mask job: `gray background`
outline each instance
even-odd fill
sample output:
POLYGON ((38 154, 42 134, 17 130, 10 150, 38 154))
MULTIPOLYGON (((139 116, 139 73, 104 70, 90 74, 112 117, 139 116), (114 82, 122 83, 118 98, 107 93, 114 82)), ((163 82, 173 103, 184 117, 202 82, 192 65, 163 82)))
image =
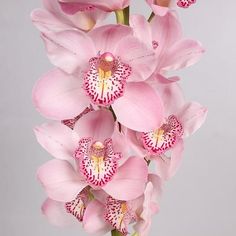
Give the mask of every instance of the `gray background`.
MULTIPOLYGON (((184 162, 176 177, 167 184, 162 201, 161 212, 155 219, 150 235, 169 236, 232 236, 236 235, 236 182, 236 151, 235 146, 236 94, 235 90, 236 82, 236 34, 235 30, 236 18, 235 10, 236 4, 234 0, 221 1, 217 0, 199 1, 197 5, 188 10, 179 10, 186 36, 198 39, 203 43, 207 51, 200 63, 179 73, 183 77, 182 84, 187 98, 201 102, 209 108, 208 120, 201 130, 187 141, 184 162)), ((39 165, 50 159, 49 155, 36 143, 32 130, 33 126, 40 123, 44 120, 34 109, 31 102, 31 90, 37 78, 51 67, 46 56, 43 46, 38 33, 33 27, 29 19, 30 10, 40 6, 40 0, 25 1, 21 0, 1 0, 0 13, 0 72, 1 76, 0 89, 0 112, 1 116, 0 129, 0 236, 32 236, 53 235, 57 236, 70 235, 86 235, 82 230, 59 229, 52 226, 40 215, 40 206, 45 196, 42 189, 35 179, 35 171, 39 165)), ((139 0, 139 6, 135 6, 135 12, 142 12, 148 15, 149 9, 139 0)))

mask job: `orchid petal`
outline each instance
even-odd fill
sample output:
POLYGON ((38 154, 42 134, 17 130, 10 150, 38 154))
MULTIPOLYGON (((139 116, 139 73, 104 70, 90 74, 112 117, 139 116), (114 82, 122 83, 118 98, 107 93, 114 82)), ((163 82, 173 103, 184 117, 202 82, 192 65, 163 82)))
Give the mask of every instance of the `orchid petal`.
POLYGON ((64 125, 60 122, 50 122, 52 123, 47 123, 40 126, 35 127, 34 131, 38 141, 44 149, 48 151, 51 155, 58 159, 65 160, 72 162, 73 160, 73 155, 76 148, 77 143, 72 134, 73 132, 70 128, 64 125))
POLYGON ((40 79, 36 84, 33 90, 33 101, 38 111, 44 116, 50 119, 60 120, 69 119, 75 117, 83 111, 89 104, 89 100, 83 92, 82 87, 82 81, 75 77, 71 75, 66 74, 58 69, 56 69, 49 72, 40 79))
POLYGON ((107 52, 112 53, 114 53, 117 46, 121 39, 128 35, 130 35, 132 32, 131 28, 123 25, 106 25, 97 28, 89 32, 88 34, 93 40, 98 53, 99 52, 102 54, 107 52))
POLYGON ((177 116, 183 127, 184 131, 184 137, 187 137, 197 131, 202 125, 205 122, 207 114, 207 109, 208 108, 204 107, 198 103, 194 102, 190 102, 190 103, 185 104, 182 108, 177 114, 177 116))
POLYGON ((67 30, 59 32, 51 33, 46 32, 41 35, 45 43, 46 48, 48 56, 52 64, 53 64, 69 74, 77 73, 81 70, 85 70, 89 65, 89 59, 96 55, 96 52, 92 41, 86 34, 81 31, 71 30, 67 30))
POLYGON ((128 36, 121 39, 121 40, 117 46, 115 53, 115 55, 117 55, 121 58, 122 62, 124 62, 128 64, 132 68, 132 72, 129 78, 129 81, 135 81, 135 82, 147 80, 149 76, 153 73, 156 67, 156 59, 154 51, 151 49, 144 43, 140 41, 136 38, 132 36, 128 36))
POLYGON ((150 25, 144 16, 140 15, 132 15, 130 18, 130 26, 133 28, 135 37, 136 37, 141 41, 143 42, 150 47, 152 47, 152 33, 150 25))
POLYGON ((84 137, 88 137, 93 138, 93 140, 99 141, 103 142, 106 139, 111 137, 114 130, 114 119, 112 113, 108 110, 99 110, 97 111, 93 111, 84 116, 76 122, 74 129, 78 134, 81 138, 84 137))
POLYGON ((200 58, 204 52, 204 50, 201 44, 197 41, 186 39, 187 40, 182 40, 173 45, 167 52, 163 59, 161 66, 161 70, 165 71, 172 70, 177 70, 183 68, 188 67, 198 62, 200 58))
POLYGON ((99 202, 100 201, 94 200, 87 206, 83 220, 83 226, 86 232, 93 235, 103 235, 112 230, 112 227, 106 222, 105 221, 104 217, 105 209, 104 205, 99 202))
POLYGON ((42 184, 46 191, 49 197, 50 198, 54 200, 64 202, 68 202, 74 200, 79 192, 81 192, 87 185, 85 182, 81 180, 79 176, 75 171, 73 167, 66 161, 58 160, 55 159, 50 161, 43 165, 38 169, 37 176, 39 180, 42 184))
POLYGON ((143 193, 147 179, 147 177, 148 171, 146 162, 143 159, 135 157, 130 157, 118 170, 111 181, 104 186, 103 189, 105 191, 114 198, 116 199, 123 200, 130 200, 134 199, 138 197, 143 193))
POLYGON ((113 108, 117 117, 118 121, 125 126, 131 129, 142 132, 149 131, 154 129, 160 126, 163 120, 163 106, 162 101, 158 94, 154 92, 154 91, 150 86, 143 82, 136 83, 127 83, 126 90, 122 98, 117 99, 115 103, 113 104, 113 108))
POLYGON ((70 227, 78 224, 78 221, 71 215, 66 212, 65 203, 63 202, 54 201, 54 200, 48 198, 43 204, 42 207, 42 212, 50 223, 53 225, 60 227, 70 227))
POLYGON ((182 160, 184 147, 184 143, 182 139, 179 139, 175 146, 172 149, 171 158, 168 158, 164 156, 162 157, 155 157, 154 160, 156 163, 156 168, 157 172, 156 173, 164 180, 168 180, 173 177, 176 173, 180 165, 182 160))

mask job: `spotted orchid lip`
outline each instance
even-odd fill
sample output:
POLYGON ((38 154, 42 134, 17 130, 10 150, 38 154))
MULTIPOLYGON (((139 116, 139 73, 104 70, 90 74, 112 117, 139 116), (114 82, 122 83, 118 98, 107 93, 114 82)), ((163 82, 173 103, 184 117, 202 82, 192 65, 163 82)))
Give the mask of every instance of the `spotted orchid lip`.
POLYGON ((168 150, 174 146, 178 138, 182 136, 183 134, 183 129, 182 125, 174 115, 170 115, 172 116, 169 116, 166 123, 165 123, 159 128, 153 131, 143 133, 141 137, 143 144, 144 148, 150 152, 152 154, 161 154, 168 150))
POLYGON ((122 96, 123 96, 126 82, 131 73, 131 67, 128 65, 121 62, 120 58, 116 57, 111 53, 107 52, 97 57, 91 58, 89 62, 90 66, 89 71, 85 74, 84 79, 84 89, 86 93, 90 98, 94 104, 98 105, 107 106, 111 105, 115 100, 122 96))
POLYGON ((178 0, 177 3, 178 6, 182 8, 187 8, 191 6, 191 5, 196 3, 196 0, 178 0))
POLYGON ((76 122, 85 115, 92 111, 94 111, 94 108, 90 105, 89 107, 85 108, 85 110, 77 116, 71 119, 62 120, 61 122, 65 125, 72 129, 73 131, 76 122))
POLYGON ((67 213, 71 214, 75 217, 76 217, 78 221, 82 222, 83 221, 84 213, 85 215, 86 206, 89 200, 89 191, 87 187, 86 187, 77 195, 75 199, 70 202, 65 203, 65 206, 67 213))
POLYGON ((113 150, 112 139, 107 139, 103 142, 97 141, 93 142, 92 138, 82 138, 79 142, 79 146, 74 155, 77 160, 79 160, 80 171, 84 176, 89 184, 93 186, 102 187, 110 181, 117 171, 118 167, 118 160, 122 157, 122 153, 115 153, 113 150))
POLYGON ((111 224, 114 228, 120 232, 125 236, 128 234, 128 225, 131 223, 136 221, 137 219, 136 213, 132 210, 132 208, 129 203, 129 202, 113 199, 110 195, 107 199, 106 203, 106 207, 105 214, 104 216, 106 221, 111 224))

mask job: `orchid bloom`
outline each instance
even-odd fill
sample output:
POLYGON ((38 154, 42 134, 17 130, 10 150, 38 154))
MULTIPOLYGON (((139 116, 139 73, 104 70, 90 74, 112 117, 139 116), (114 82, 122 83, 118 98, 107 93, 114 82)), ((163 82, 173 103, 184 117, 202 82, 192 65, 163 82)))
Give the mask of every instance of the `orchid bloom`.
POLYGON ((106 228, 108 223, 109 225, 108 232, 111 227, 119 232, 125 236, 128 234, 128 225, 135 223, 134 228, 137 233, 141 236, 147 236, 150 229, 151 221, 153 215, 158 213, 160 200, 162 189, 162 181, 157 175, 153 174, 149 174, 148 179, 143 195, 135 199, 128 201, 123 201, 115 199, 105 193, 93 191, 94 197, 98 200, 95 201, 93 207, 91 204, 87 209, 84 218, 84 223, 83 221, 84 228, 87 232, 93 235, 101 228, 106 228), (97 225, 94 225, 94 218, 98 218, 99 214, 105 216, 98 222, 97 220, 97 225), (96 213, 94 209, 99 209, 96 213))
POLYGON ((81 7, 93 7, 109 12, 117 10, 121 10, 125 8, 129 5, 130 1, 131 0, 59 0, 60 3, 63 4, 80 8, 81 7))
POLYGON ((156 56, 157 61, 156 68, 155 72, 164 75, 169 71, 176 70, 193 65, 199 60, 204 51, 204 50, 199 42, 194 40, 188 39, 184 39, 182 35, 182 31, 180 23, 175 13, 173 12, 169 12, 164 16, 156 15, 149 24, 144 17, 140 15, 135 15, 131 16, 130 22, 135 34, 138 38, 152 49, 156 56))
POLYGON ((191 6, 192 4, 196 3, 196 0, 146 0, 147 4, 151 7, 152 11, 157 15, 162 16, 166 15, 173 7, 174 9, 176 5, 177 6, 181 8, 187 8, 191 6))
POLYGON ((147 131, 159 125, 163 118, 163 107, 161 99, 158 94, 145 82, 155 69, 155 56, 154 52, 132 35, 132 31, 130 27, 119 25, 108 25, 91 30, 88 34, 77 31, 65 31, 57 33, 46 33, 42 36, 45 42, 49 58, 53 64, 60 68, 51 71, 40 79, 36 85, 33 92, 33 98, 35 106, 45 117, 57 120, 69 119, 76 116, 91 104, 103 107, 112 107, 116 115, 118 122, 132 129, 140 131, 147 131), (145 120, 149 122, 142 122, 145 120))
POLYGON ((62 5, 56 0, 43 0, 43 4, 45 9, 36 9, 32 12, 31 17, 32 21, 37 28, 42 32, 58 32, 63 30, 76 29, 87 31, 91 30, 98 23, 105 18, 106 14, 105 12, 96 8, 72 8, 74 7, 69 8, 62 5))
POLYGON ((145 161, 137 157, 129 157, 127 151, 127 147, 125 139, 119 131, 115 129, 113 117, 110 111, 106 110, 99 110, 88 113, 77 121, 73 130, 59 122, 49 123, 35 128, 35 133, 39 143, 52 155, 56 158, 43 165, 38 172, 38 177, 46 190, 50 198, 59 201, 72 201, 86 186, 90 186, 96 189, 102 189, 116 199, 127 200, 140 196, 143 192, 147 177, 147 166, 145 161))
POLYGON ((155 129, 148 132, 137 132, 130 130, 127 131, 130 143, 139 156, 155 161, 157 165, 157 174, 165 180, 167 180, 175 174, 179 166, 182 159, 183 147, 183 139, 194 133, 198 129, 199 129, 205 120, 207 112, 206 108, 195 102, 185 102, 181 90, 176 82, 167 82, 160 76, 156 76, 149 80, 159 91, 163 100, 165 108, 165 119, 161 125, 155 129), (168 158, 165 153, 170 150, 172 157, 168 158))
POLYGON ((84 189, 81 194, 78 195, 76 199, 71 202, 59 202, 51 199, 47 199, 42 206, 43 213, 52 224, 59 226, 69 226, 74 225, 77 221, 81 221, 86 232, 92 235, 102 235, 114 229, 115 229, 125 236, 128 234, 128 225, 135 223, 134 228, 138 235, 143 236, 147 236, 150 229, 151 221, 153 215, 158 213, 159 209, 159 203, 162 190, 162 182, 158 176, 154 174, 149 174, 146 186, 142 196, 128 201, 117 200, 110 196, 102 190, 84 189))

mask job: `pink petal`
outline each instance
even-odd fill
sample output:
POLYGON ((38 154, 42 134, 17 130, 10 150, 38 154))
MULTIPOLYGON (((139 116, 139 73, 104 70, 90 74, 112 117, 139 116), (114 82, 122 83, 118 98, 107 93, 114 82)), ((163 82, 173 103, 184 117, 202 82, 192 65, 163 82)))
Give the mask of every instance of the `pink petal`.
POLYGON ((83 226, 86 232, 93 235, 103 235, 112 230, 112 228, 109 224, 105 222, 104 215, 105 206, 98 201, 96 200, 94 200, 87 206, 83 220, 83 226))
POLYGON ((48 198, 43 204, 42 207, 42 212, 50 223, 53 225, 61 227, 72 227, 70 226, 78 225, 79 223, 76 219, 76 218, 72 216, 73 215, 67 213, 65 207, 65 203, 63 202, 54 201, 54 200, 48 198))
POLYGON ((150 47, 152 47, 152 34, 150 25, 147 21, 145 17, 141 15, 132 15, 130 18, 130 26, 133 28, 135 37, 136 37, 141 41, 143 42, 150 47))
POLYGON ((143 159, 135 157, 130 157, 118 170, 111 181, 106 185, 103 187, 104 191, 105 191, 114 198, 120 200, 131 200, 141 196, 145 188, 145 183, 146 185, 148 171, 146 162, 143 159))
POLYGON ((117 152, 122 154, 122 158, 119 160, 119 164, 120 166, 127 160, 129 153, 129 148, 128 141, 126 135, 122 132, 119 131, 119 128, 117 123, 113 134, 111 138, 112 139, 113 147, 114 152, 117 152))
POLYGON ((170 1, 171 0, 162 0, 159 2, 163 3, 161 5, 157 5, 159 1, 153 0, 146 0, 146 1, 149 5, 154 13, 157 15, 161 16, 165 16, 169 11, 168 4, 170 1))
POLYGON ((130 0, 108 0, 110 1, 104 0, 85 0, 60 0, 60 2, 67 2, 83 4, 90 4, 98 8, 108 12, 116 10, 119 10, 123 9, 129 5, 130 0))
POLYGON ((100 203, 105 204, 107 200, 108 195, 109 196, 104 190, 98 189, 91 189, 90 191, 93 195, 95 199, 99 201, 100 203))
POLYGON ((168 51, 163 59, 161 66, 161 69, 164 71, 173 70, 177 70, 183 68, 188 67, 194 64, 199 61, 200 58, 204 52, 204 50, 200 43, 196 41, 188 39, 184 40, 182 40, 173 45, 168 51))
POLYGON ((138 235, 147 236, 149 235, 149 233, 151 225, 151 220, 152 214, 150 206, 151 206, 151 199, 153 188, 153 186, 151 182, 149 182, 146 187, 144 194, 143 210, 140 216, 141 219, 139 219, 138 223, 134 225, 134 228, 138 235))
POLYGON ((147 155, 147 151, 145 150, 143 146, 143 142, 141 141, 141 137, 138 136, 142 136, 140 135, 142 134, 135 131, 128 129, 126 134, 127 136, 128 141, 131 148, 135 151, 136 155, 142 158, 143 158, 147 155))
POLYGON ((136 83, 127 83, 126 90, 122 98, 117 99, 113 105, 113 108, 117 117, 118 121, 125 126, 131 129, 142 132, 149 131, 154 129, 160 126, 163 120, 163 116, 164 114, 162 101, 158 94, 154 92, 154 91, 150 86, 143 82, 136 83))
MULTIPOLYGON (((66 11, 62 11, 65 10, 65 5, 64 7, 60 6, 58 0, 43 0, 44 6, 47 10, 47 11, 51 13, 49 18, 44 20, 43 16, 40 18, 38 23, 42 23, 47 27, 49 27, 51 31, 57 31, 57 29, 59 25, 64 26, 63 28, 64 30, 69 29, 76 28, 87 31, 88 30, 89 30, 96 25, 95 24, 102 20, 106 15, 106 13, 102 11, 97 9, 85 11, 78 11, 77 13, 75 7, 72 15, 66 14, 66 11)), ((66 4, 67 12, 68 14, 68 8, 71 8, 70 4, 66 4)), ((71 13, 72 9, 70 9, 71 13)))
POLYGON ((170 47, 181 39, 182 35, 182 30, 181 25, 177 17, 174 13, 170 12, 169 13, 164 16, 165 17, 158 16, 156 15, 153 19, 150 24, 152 32, 152 40, 156 42, 157 42, 158 46, 155 50, 155 52, 158 57, 158 66, 157 68, 159 71, 162 66, 163 57, 165 56, 166 52, 170 47), (158 26, 158 31, 157 29, 158 26))
POLYGON ((66 161, 58 160, 55 159, 50 161, 43 165, 38 169, 37 176, 39 180, 42 184, 49 197, 50 198, 54 200, 64 202, 68 202, 74 200, 77 195, 83 188, 87 186, 87 184, 82 181, 81 181, 79 176, 75 171, 73 167, 66 161))
POLYGON ((49 152, 50 154, 56 158, 63 160, 68 160, 66 161, 72 162, 73 160, 73 156, 78 140, 76 140, 72 134, 73 132, 70 128, 64 125, 60 122, 50 122, 52 123, 47 123, 40 126, 35 127, 34 131, 37 138, 37 140, 43 148, 49 152))
POLYGON ((152 196, 152 201, 158 203, 159 203, 162 195, 163 186, 163 182, 162 180, 158 175, 154 174, 149 174, 148 177, 148 181, 152 183, 153 187, 152 196))
POLYGON ((172 149, 171 157, 170 159, 164 156, 161 158, 162 157, 158 157, 154 158, 156 165, 157 175, 158 175, 164 180, 168 180, 173 177, 176 173, 180 165, 182 160, 184 147, 184 143, 182 139, 179 139, 177 143, 172 149))
POLYGON ((155 68, 156 68, 156 59, 155 54, 152 49, 150 49, 147 45, 140 41, 136 38, 132 36, 127 36, 120 41, 116 49, 115 54, 116 55, 120 56, 122 62, 127 63, 130 67, 131 65, 132 71, 130 78, 129 76, 129 81, 142 81, 147 80, 149 76, 153 73, 155 68))
POLYGON ((44 116, 50 119, 60 120, 69 119, 75 117, 83 111, 89 104, 89 100, 83 92, 82 88, 82 82, 80 79, 70 75, 68 75, 57 69, 56 69, 49 72, 40 79, 36 84, 33 90, 33 100, 34 104, 39 112, 44 116))
POLYGON ((93 111, 87 114, 77 121, 75 125, 74 129, 78 134, 81 138, 86 137, 91 137, 95 142, 95 140, 103 142, 106 139, 111 137, 114 130, 114 119, 112 113, 108 110, 99 110, 97 111, 93 111))
POLYGON ((64 31, 52 33, 43 33, 42 36, 43 40, 44 40, 48 56, 52 64, 53 64, 69 74, 78 73, 80 69, 85 70, 89 65, 89 59, 96 55, 96 52, 92 41, 86 34, 81 31, 71 30, 64 31))
POLYGON ((132 33, 132 32, 131 28, 123 25, 104 25, 106 26, 99 27, 89 32, 88 34, 93 40, 98 53, 99 52, 102 54, 106 52, 114 53, 117 46, 121 39, 132 33))
POLYGON ((179 120, 183 126, 184 130, 184 137, 187 137, 197 131, 202 125, 205 122, 207 114, 207 109, 208 108, 204 107, 198 103, 194 102, 189 102, 191 103, 187 103, 177 114, 177 118, 178 116, 179 120))
POLYGON ((55 32, 69 29, 73 26, 71 26, 60 20, 61 19, 57 17, 51 13, 45 10, 41 9, 35 9, 31 14, 31 18, 34 25, 42 32, 50 32, 52 31, 55 32))
POLYGON ((149 84, 156 90, 157 90, 159 94, 162 99, 164 105, 165 111, 165 116, 167 117, 170 115, 175 114, 178 110, 182 108, 185 103, 185 99, 181 88, 178 83, 174 82, 169 83, 165 82, 165 81, 161 75, 155 75, 157 76, 153 77, 153 80, 149 80, 149 84))

